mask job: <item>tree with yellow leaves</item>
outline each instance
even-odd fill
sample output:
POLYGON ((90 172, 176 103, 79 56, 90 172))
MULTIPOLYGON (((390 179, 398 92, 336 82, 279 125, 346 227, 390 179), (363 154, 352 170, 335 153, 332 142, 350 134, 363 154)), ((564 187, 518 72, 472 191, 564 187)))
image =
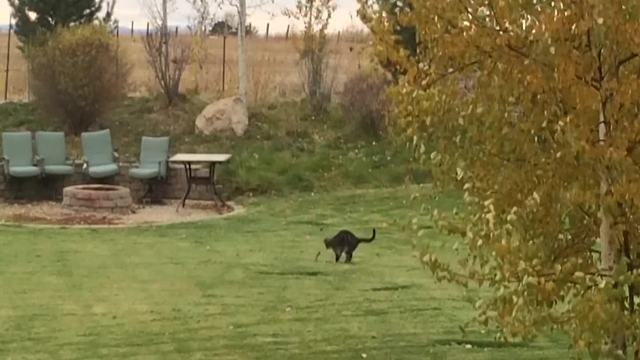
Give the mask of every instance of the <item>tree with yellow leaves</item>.
POLYGON ((597 356, 640 359, 640 318, 637 307, 640 301, 640 3, 635 0, 588 1, 562 0, 414 0, 410 9, 400 9, 398 17, 404 26, 417 28, 417 55, 408 56, 373 0, 361 0, 361 12, 374 33, 377 55, 393 62, 404 75, 390 94, 395 105, 394 124, 412 139, 420 153, 432 161, 437 186, 455 186, 463 192, 466 210, 458 214, 434 214, 438 226, 459 236, 464 245, 459 263, 451 264, 439 260, 436 254, 425 249, 420 258, 438 279, 469 286, 473 284, 491 289, 490 296, 476 303, 477 320, 484 325, 496 324, 505 338, 528 338, 548 329, 560 329, 569 334, 576 348, 597 356))

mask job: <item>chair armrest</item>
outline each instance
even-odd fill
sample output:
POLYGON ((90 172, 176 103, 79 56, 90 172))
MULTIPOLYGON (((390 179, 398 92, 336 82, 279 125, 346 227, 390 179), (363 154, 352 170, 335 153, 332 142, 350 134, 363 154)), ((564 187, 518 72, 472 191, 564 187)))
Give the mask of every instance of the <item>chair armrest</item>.
POLYGON ((43 158, 38 155, 37 154, 34 158, 35 165, 40 169, 41 173, 44 173, 44 158, 43 158))
POLYGON ((166 177, 166 173, 163 177, 162 172, 162 166, 163 164, 167 164, 168 159, 164 159, 166 160, 162 160, 158 161, 158 172, 159 176, 157 176, 161 179, 164 179, 166 177))
POLYGON ((10 165, 10 161, 8 157, 4 156, 2 156, 3 170, 4 170, 3 173, 4 178, 6 179, 8 178, 10 174, 9 171, 10 165))
POLYGON ((86 157, 82 157, 81 159, 82 165, 82 171, 85 172, 88 168, 90 165, 88 159, 86 157))

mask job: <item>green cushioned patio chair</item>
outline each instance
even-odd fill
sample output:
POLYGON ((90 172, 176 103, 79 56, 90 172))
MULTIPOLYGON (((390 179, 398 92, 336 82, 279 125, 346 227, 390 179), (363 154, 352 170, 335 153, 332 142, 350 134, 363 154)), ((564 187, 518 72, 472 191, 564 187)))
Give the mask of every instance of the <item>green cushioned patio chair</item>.
POLYGON ((26 178, 37 177, 41 175, 41 169, 34 164, 33 147, 32 136, 30 132, 7 132, 2 134, 2 141, 4 172, 6 178, 26 178))
POLYGON ((167 171, 169 152, 169 147, 170 141, 169 137, 142 137, 141 144, 141 149, 139 163, 136 167, 129 170, 129 177, 140 180, 147 185, 147 189, 142 197, 142 200, 151 195, 153 190, 153 182, 165 180, 167 176, 167 171))
POLYGON ((67 158, 66 153, 65 136, 63 132, 47 132, 41 131, 35 133, 36 152, 39 166, 44 176, 68 176, 74 173, 73 163, 67 158))
POLYGON ((81 138, 83 153, 83 173, 93 179, 102 179, 116 176, 119 172, 119 168, 117 164, 118 160, 118 155, 113 149, 110 130, 101 130, 101 131, 81 133, 81 138))

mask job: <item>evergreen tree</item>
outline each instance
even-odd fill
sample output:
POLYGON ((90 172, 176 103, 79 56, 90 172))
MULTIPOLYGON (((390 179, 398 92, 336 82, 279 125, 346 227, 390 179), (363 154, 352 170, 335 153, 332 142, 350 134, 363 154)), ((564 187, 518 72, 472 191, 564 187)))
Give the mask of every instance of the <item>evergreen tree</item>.
MULTIPOLYGON (((97 17, 102 8, 104 0, 8 0, 13 11, 13 15, 16 20, 15 29, 16 34, 22 43, 26 43, 32 40, 50 33, 58 27, 66 27, 93 22, 97 17)), ((106 16, 110 18, 110 11, 106 16)))

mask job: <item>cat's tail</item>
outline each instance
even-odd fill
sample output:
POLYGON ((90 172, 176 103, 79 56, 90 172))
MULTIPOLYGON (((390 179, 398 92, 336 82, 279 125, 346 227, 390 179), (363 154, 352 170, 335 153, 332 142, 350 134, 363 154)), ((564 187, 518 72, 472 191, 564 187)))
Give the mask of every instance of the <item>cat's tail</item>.
POLYGON ((376 231, 374 227, 373 232, 373 234, 371 238, 367 239, 359 239, 360 242, 369 243, 370 243, 375 240, 376 236, 376 231))

